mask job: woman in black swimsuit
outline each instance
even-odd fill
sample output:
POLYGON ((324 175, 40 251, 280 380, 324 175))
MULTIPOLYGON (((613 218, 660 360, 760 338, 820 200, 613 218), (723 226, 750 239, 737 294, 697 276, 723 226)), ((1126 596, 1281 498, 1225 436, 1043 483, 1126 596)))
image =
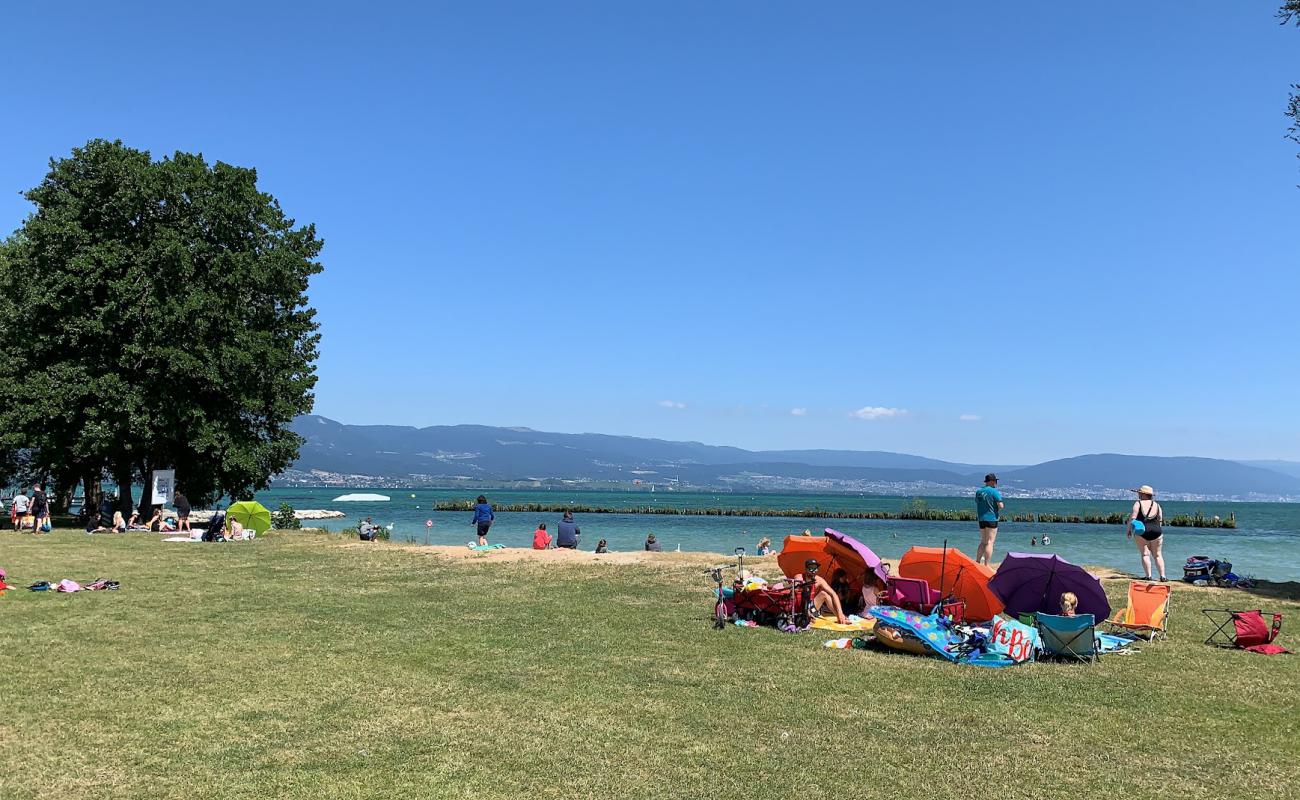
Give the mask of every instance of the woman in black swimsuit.
POLYGON ((1163 511, 1159 503, 1154 500, 1155 489, 1148 485, 1144 485, 1131 491, 1138 493, 1138 499, 1134 504, 1127 532, 1128 538, 1134 538, 1138 547, 1144 572, 1143 580, 1151 580, 1151 557, 1154 557, 1160 581, 1167 582, 1162 551, 1162 533, 1163 511), (1135 538, 1133 522, 1141 522, 1145 528, 1135 538))

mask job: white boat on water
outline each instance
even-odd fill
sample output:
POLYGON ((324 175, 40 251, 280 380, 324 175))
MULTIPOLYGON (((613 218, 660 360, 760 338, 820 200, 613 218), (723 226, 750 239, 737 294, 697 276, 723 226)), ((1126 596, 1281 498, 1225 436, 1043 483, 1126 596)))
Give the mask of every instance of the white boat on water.
POLYGON ((389 501, 391 497, 383 495, 370 493, 355 493, 353 494, 346 494, 335 498, 333 502, 378 502, 389 501))

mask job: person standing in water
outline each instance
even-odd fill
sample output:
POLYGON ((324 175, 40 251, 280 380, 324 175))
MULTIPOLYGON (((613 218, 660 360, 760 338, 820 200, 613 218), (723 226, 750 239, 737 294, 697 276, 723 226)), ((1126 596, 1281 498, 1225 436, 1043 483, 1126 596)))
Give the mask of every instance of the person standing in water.
POLYGON ((476 498, 474 509, 474 516, 471 523, 475 525, 479 546, 486 546, 488 533, 494 519, 494 515, 492 507, 488 502, 485 496, 481 495, 476 498))
POLYGON ((1162 551, 1162 535, 1163 509, 1154 499, 1155 490, 1149 485, 1143 485, 1139 488, 1130 490, 1138 494, 1138 500, 1134 503, 1127 529, 1127 537, 1136 541, 1143 569, 1143 580, 1152 580, 1152 568, 1151 561, 1153 556, 1158 570, 1160 582, 1167 582, 1165 566, 1162 551))
POLYGON ((980 543, 977 551, 976 562, 982 564, 990 564, 998 530, 1000 512, 1004 507, 1002 495, 996 487, 998 480, 996 474, 990 473, 985 476, 985 485, 976 491, 977 516, 980 535, 980 543))

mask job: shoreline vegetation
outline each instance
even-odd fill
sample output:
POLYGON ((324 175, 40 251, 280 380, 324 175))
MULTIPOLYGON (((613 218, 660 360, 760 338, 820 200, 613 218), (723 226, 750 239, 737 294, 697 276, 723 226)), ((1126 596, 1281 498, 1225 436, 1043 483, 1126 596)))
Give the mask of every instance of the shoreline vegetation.
MULTIPOLYGON (((562 513, 566 511, 588 514, 634 514, 684 516, 777 517, 864 520, 957 521, 975 522, 976 515, 973 509, 956 510, 932 508, 920 498, 912 500, 899 511, 873 510, 869 511, 831 510, 816 508, 792 509, 762 509, 731 507, 680 508, 665 506, 597 506, 557 503, 535 503, 493 504, 493 511, 511 513, 562 513)), ((1036 514, 1015 514, 1001 518, 1003 522, 1046 524, 1090 524, 1125 525, 1129 516, 1118 511, 1106 514, 1085 512, 1078 514, 1040 513, 1036 514)), ((1165 519, 1165 525, 1173 527, 1236 529, 1235 512, 1222 517, 1197 511, 1193 514, 1180 514, 1165 519)), ((436 511, 473 511, 473 503, 466 501, 440 501, 433 506, 436 511)))

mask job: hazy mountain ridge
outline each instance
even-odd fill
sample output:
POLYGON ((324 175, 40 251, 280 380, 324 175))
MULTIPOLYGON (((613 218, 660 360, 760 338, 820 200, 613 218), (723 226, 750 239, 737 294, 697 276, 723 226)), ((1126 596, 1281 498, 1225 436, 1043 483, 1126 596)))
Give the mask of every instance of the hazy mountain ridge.
POLYGON ((1091 454, 1022 467, 974 465, 882 451, 792 450, 753 451, 732 447, 593 433, 571 434, 543 432, 526 428, 473 425, 431 426, 348 425, 316 415, 304 415, 292 425, 306 440, 292 474, 297 476, 314 471, 406 481, 469 478, 488 482, 548 479, 688 484, 700 486, 773 486, 872 491, 896 488, 901 491, 922 491, 927 487, 975 487, 989 468, 997 471, 1008 489, 1074 491, 1085 493, 1120 490, 1148 482, 1163 492, 1228 497, 1300 497, 1300 476, 1232 461, 1203 458, 1091 454))

